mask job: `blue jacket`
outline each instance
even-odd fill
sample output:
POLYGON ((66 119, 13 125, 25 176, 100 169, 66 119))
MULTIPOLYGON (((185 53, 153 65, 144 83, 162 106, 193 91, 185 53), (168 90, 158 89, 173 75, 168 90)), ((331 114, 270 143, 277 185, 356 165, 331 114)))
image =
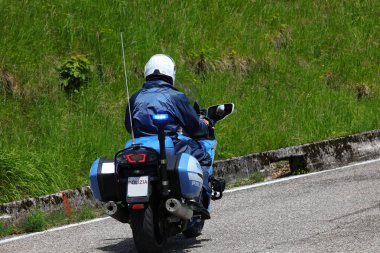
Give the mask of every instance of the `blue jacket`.
MULTIPOLYGON (((131 96, 130 101, 130 108, 132 112, 132 116, 133 128, 135 137, 139 137, 153 135, 157 135, 157 130, 152 121, 152 115, 159 113, 168 113, 170 119, 165 128, 166 134, 172 137, 176 136, 178 131, 182 129, 185 134, 191 137, 198 136, 207 135, 208 131, 208 125, 201 120, 185 95, 170 84, 164 81, 158 80, 145 82, 140 90, 131 96)), ((131 132, 129 111, 129 107, 127 105, 125 120, 125 126, 128 132, 131 132)))

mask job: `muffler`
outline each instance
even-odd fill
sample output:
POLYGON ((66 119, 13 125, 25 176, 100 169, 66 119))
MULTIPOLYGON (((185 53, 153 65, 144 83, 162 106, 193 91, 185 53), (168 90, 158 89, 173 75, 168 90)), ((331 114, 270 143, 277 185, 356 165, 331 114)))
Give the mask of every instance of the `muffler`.
POLYGON ((122 205, 118 204, 113 201, 110 201, 105 204, 105 210, 106 214, 119 221, 120 222, 125 223, 129 223, 129 215, 128 208, 122 205))
POLYGON ((117 211, 117 208, 118 210, 116 203, 114 201, 110 201, 106 203, 105 206, 105 210, 106 214, 110 216, 114 215, 117 211))
POLYGON ((185 220, 189 220, 193 215, 193 210, 186 205, 182 203, 178 200, 174 198, 171 198, 166 201, 166 205, 165 205, 168 212, 181 219, 185 220))

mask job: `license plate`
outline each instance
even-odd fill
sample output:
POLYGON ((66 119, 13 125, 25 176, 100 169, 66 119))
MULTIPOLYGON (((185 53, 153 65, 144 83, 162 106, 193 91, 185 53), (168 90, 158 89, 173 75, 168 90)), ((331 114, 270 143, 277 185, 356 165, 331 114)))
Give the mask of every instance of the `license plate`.
POLYGON ((148 196, 148 184, 149 180, 148 176, 144 176, 140 177, 129 177, 128 180, 127 193, 127 197, 144 197, 148 196))

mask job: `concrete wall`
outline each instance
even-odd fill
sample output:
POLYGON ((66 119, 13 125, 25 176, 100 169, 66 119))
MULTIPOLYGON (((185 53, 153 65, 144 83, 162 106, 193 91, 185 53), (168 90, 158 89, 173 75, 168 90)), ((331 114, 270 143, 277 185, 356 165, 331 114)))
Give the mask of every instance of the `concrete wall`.
MULTIPOLYGON (((243 156, 215 162, 215 174, 226 179, 227 182, 246 177, 255 172, 260 172, 270 178, 271 172, 271 163, 285 160, 289 162, 291 170, 302 169, 306 169, 311 172, 325 170, 346 165, 351 163, 380 157, 380 129, 371 131, 335 139, 297 146, 285 148, 243 156)), ((55 194, 8 203, 0 204, 0 214, 7 214, 9 220, 14 220, 26 215, 29 210, 37 207, 47 211, 57 210, 63 208, 63 202, 62 193, 55 194)), ((90 205, 95 206, 101 205, 93 197, 91 191, 88 186, 82 188, 64 191, 72 206, 90 205)))
POLYGON ((234 180, 248 175, 255 172, 261 172, 268 176, 271 176, 271 168, 270 164, 276 162, 284 160, 288 160, 292 170, 300 169, 304 168, 311 172, 325 170, 346 165, 351 163, 380 157, 380 129, 362 133, 320 142, 290 147, 238 157, 215 162, 215 173, 219 176, 223 177, 228 181, 234 180))

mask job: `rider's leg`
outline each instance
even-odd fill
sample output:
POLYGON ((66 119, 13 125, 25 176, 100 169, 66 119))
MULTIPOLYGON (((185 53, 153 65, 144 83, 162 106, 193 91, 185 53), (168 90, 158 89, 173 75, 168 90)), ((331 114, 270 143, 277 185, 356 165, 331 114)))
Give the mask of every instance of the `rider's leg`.
POLYGON ((202 203, 205 208, 208 209, 210 208, 211 196, 212 190, 210 186, 209 185, 209 177, 210 166, 202 166, 203 172, 203 190, 202 188, 203 199, 202 203))

